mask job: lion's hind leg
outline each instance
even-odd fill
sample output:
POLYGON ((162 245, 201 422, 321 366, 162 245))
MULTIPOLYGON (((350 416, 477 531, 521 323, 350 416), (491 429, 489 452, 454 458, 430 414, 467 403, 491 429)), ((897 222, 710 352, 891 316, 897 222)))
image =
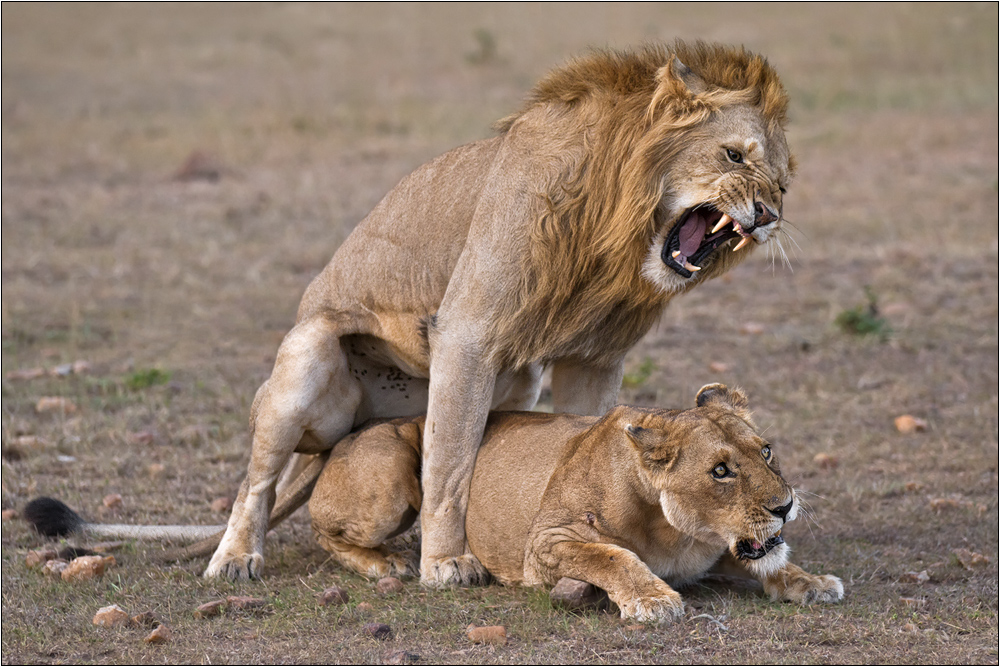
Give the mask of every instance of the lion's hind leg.
POLYGON ((418 515, 421 499, 419 479, 420 451, 420 430, 415 420, 396 420, 374 426, 347 437, 335 447, 313 491, 309 506, 313 529, 320 545, 345 567, 365 576, 411 576, 418 572, 418 555, 412 552, 395 552, 384 546, 385 542, 410 528, 418 515))

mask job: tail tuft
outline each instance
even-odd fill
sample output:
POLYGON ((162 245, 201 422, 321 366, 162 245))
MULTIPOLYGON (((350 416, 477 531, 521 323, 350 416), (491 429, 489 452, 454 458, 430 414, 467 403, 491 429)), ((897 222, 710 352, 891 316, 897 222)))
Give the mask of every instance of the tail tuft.
POLYGON ((83 518, 63 502, 52 498, 40 497, 29 502, 25 507, 22 513, 23 518, 40 534, 51 537, 64 536, 79 531, 86 522, 83 518))

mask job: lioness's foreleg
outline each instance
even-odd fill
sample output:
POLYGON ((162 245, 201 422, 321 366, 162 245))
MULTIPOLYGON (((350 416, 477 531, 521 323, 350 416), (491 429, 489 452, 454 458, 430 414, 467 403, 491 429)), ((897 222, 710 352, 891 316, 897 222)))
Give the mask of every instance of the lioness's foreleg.
POLYGON ((728 551, 712 570, 717 573, 758 579, 772 599, 806 605, 816 603, 837 602, 843 598, 844 588, 841 579, 832 575, 812 575, 788 561, 779 569, 765 573, 759 573, 734 558, 728 551))
POLYGON ((268 520, 275 498, 275 482, 294 450, 313 453, 327 449, 350 431, 361 396, 361 389, 353 379, 334 324, 321 316, 301 322, 287 334, 278 352, 272 375, 258 391, 251 413, 252 450, 247 475, 240 488, 224 535, 205 572, 205 577, 220 576, 232 579, 259 578, 263 565, 263 546, 268 520))
POLYGON ((612 601, 619 607, 622 618, 648 622, 669 622, 683 616, 684 604, 680 595, 661 579, 633 552, 613 544, 567 541, 556 532, 534 539, 526 555, 526 571, 531 568, 533 577, 549 583, 554 583, 564 576, 585 581, 605 590, 612 601))

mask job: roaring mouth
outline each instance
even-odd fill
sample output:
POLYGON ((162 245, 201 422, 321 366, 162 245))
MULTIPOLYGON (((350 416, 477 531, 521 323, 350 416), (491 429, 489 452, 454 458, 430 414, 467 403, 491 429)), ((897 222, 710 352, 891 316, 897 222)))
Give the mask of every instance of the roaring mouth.
POLYGON ((738 559, 743 560, 756 560, 761 558, 768 554, 774 548, 785 542, 779 532, 762 544, 755 539, 747 539, 739 541, 735 547, 735 554, 738 559))
POLYGON ((711 254, 731 239, 741 239, 732 249, 733 253, 750 242, 750 234, 743 229, 739 222, 710 205, 705 204, 687 210, 667 235, 661 253, 661 258, 664 264, 683 278, 689 278, 702 269, 702 264, 711 254))

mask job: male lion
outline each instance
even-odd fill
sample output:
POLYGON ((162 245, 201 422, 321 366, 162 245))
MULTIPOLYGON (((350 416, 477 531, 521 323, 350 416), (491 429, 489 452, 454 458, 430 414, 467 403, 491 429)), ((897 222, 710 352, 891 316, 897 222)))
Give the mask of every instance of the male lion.
MULTIPOLYGON (((780 535, 783 525, 797 516, 799 500, 782 477, 772 447, 756 433, 743 392, 717 384, 704 387, 697 393, 696 408, 682 411, 617 407, 603 418, 533 413, 495 413, 489 419, 475 466, 465 528, 471 552, 500 582, 532 585, 555 584, 562 576, 583 580, 607 591, 625 618, 664 621, 683 614, 682 599, 670 586, 694 580, 712 568, 758 579, 772 598, 804 604, 837 601, 843 597, 843 585, 836 576, 813 576, 787 561, 789 550, 780 535)), ((420 439, 428 434, 422 418, 393 420, 353 434, 335 446, 313 490, 309 508, 318 542, 345 566, 369 577, 412 573, 408 556, 384 549, 383 542, 411 526, 420 506, 420 439)))
POLYGON ((402 180, 354 230, 302 297, 295 325, 280 346, 271 377, 258 390, 251 410, 252 456, 223 538, 204 575, 244 579, 260 576, 264 538, 278 478, 292 454, 322 453, 366 420, 428 413, 422 456, 423 482, 421 580, 431 586, 477 583, 484 568, 466 549, 464 525, 473 465, 490 409, 530 409, 537 400, 543 368, 551 366, 554 408, 561 413, 601 414, 613 406, 622 376, 624 355, 655 322, 670 299, 737 264, 756 246, 774 240, 782 218, 782 197, 793 168, 783 131, 788 96, 765 59, 737 48, 678 42, 671 47, 648 47, 636 52, 597 52, 553 72, 536 86, 522 110, 498 123, 499 136, 463 146, 429 162, 402 180))

